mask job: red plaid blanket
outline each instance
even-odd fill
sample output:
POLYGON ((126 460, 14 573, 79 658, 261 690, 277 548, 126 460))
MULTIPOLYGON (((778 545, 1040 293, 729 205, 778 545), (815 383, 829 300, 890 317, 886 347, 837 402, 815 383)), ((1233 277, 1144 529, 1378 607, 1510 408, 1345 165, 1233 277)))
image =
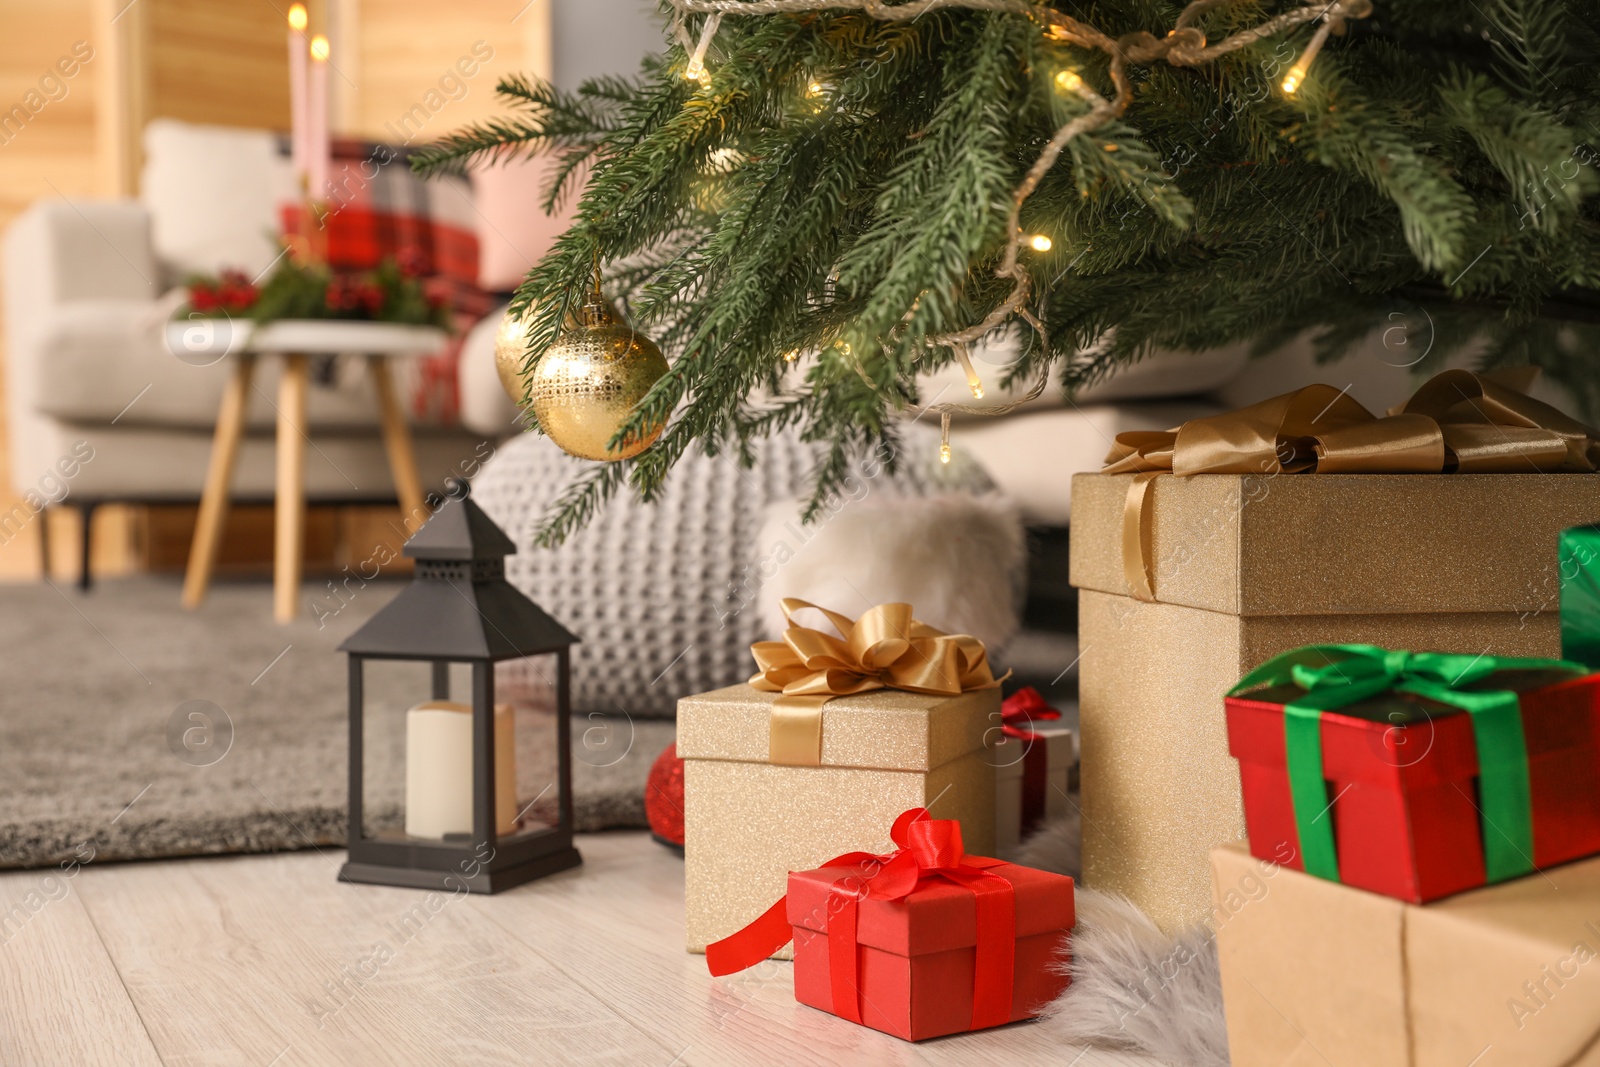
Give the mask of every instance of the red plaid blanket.
MULTIPOLYGON (((331 269, 342 272, 369 271, 389 256, 408 262, 423 276, 429 290, 443 296, 454 313, 457 331, 439 354, 420 360, 411 412, 416 419, 442 424, 454 423, 460 414, 457 369, 466 331, 494 305, 494 299, 477 286, 479 257, 477 217, 469 184, 459 179, 423 181, 409 170, 407 150, 390 145, 351 139, 335 139, 331 146, 330 186, 324 208, 309 219, 299 203, 282 204, 280 215, 284 238, 292 243, 307 242, 317 227, 331 269)), ((279 151, 288 154, 287 139, 282 140, 279 151)))

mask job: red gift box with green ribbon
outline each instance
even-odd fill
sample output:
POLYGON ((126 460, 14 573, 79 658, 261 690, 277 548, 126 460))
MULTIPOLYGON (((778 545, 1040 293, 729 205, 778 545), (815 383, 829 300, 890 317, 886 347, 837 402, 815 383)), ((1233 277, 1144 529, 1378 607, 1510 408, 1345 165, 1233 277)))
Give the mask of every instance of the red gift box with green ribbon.
POLYGON ((1416 904, 1600 852, 1600 748, 1596 744, 1595 717, 1600 708, 1600 679, 1578 664, 1556 660, 1393 651, 1366 645, 1315 645, 1276 656, 1243 678, 1226 699, 1230 751, 1239 762, 1248 839, 1254 856, 1416 904))
POLYGON ((890 832, 898 850, 885 855, 856 852, 839 856, 815 870, 790 873, 787 895, 745 929, 707 947, 708 968, 717 977, 754 966, 794 939, 794 996, 802 1003, 910 1041, 1001 1025, 1036 1015, 1065 989, 1068 935, 1075 921, 1073 879, 963 852, 959 821, 931 819, 921 807, 901 814, 890 832))

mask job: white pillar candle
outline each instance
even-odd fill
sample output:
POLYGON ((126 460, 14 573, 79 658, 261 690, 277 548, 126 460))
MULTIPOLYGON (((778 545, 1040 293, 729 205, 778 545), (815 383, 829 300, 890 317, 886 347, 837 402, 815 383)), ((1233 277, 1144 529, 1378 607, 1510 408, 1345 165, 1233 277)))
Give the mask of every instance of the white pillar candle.
POLYGON ((316 202, 327 199, 327 185, 330 168, 329 102, 328 97, 328 65, 330 46, 326 36, 319 34, 312 38, 310 49, 310 67, 308 85, 308 197, 316 202))
MULTIPOLYGON (((431 700, 409 709, 407 720, 405 833, 414 837, 441 838, 448 834, 471 834, 473 830, 473 717, 470 705, 444 700, 431 700)), ((513 708, 508 704, 497 704, 494 710, 496 811, 497 835, 514 833, 518 814, 517 803, 513 708)))
POLYGON ((307 43, 305 32, 308 22, 306 9, 302 3, 291 4, 288 14, 288 51, 290 86, 291 126, 291 157, 296 189, 303 192, 306 184, 308 151, 307 138, 308 105, 307 96, 307 43))

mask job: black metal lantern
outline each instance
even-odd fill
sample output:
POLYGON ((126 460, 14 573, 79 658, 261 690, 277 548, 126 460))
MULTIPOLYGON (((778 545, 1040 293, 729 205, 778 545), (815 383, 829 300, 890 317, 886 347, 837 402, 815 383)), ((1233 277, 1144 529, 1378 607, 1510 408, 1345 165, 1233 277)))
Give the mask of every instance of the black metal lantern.
POLYGON ((450 498, 403 547, 415 561, 414 581, 339 647, 349 654, 350 769, 348 859, 338 875, 342 881, 493 893, 582 862, 573 844, 569 710, 569 655, 576 638, 504 579, 504 556, 516 551, 515 545, 469 498, 450 498), (507 702, 497 703, 497 676, 507 702), (471 700, 452 702, 452 689, 471 700))

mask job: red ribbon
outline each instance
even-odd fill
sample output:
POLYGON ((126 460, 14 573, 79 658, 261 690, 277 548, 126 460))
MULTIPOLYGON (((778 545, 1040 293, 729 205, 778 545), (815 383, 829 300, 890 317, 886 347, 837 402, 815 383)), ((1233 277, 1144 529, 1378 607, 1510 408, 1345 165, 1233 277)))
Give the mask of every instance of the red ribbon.
POLYGON ((1019 690, 1003 701, 1001 711, 1002 731, 1005 735, 1029 742, 1043 740, 1042 736, 1017 723, 1031 724, 1035 720, 1060 720, 1061 713, 1046 702, 1036 688, 1029 686, 1019 690))
MULTIPOLYGON (((925 808, 914 808, 897 817, 890 834, 898 850, 883 856, 854 851, 825 862, 822 867, 869 867, 872 873, 842 877, 831 886, 826 907, 833 1013, 854 1022, 861 1023, 857 929, 859 901, 865 896, 881 900, 903 900, 928 881, 940 879, 965 887, 974 895, 976 911, 975 973, 972 1030, 1001 1025, 1011 1020, 1015 966, 1015 893, 1011 882, 985 869, 1002 864, 1002 860, 964 855, 959 821, 931 819, 925 808)), ((793 938, 785 897, 752 923, 731 936, 706 947, 709 972, 716 977, 743 970, 765 960, 793 938)))
POLYGON ((1036 720, 1059 720, 1062 714, 1050 705, 1034 687, 1024 687, 1002 702, 1001 718, 1003 735, 1021 740, 1025 744, 1024 753, 1021 834, 1027 835, 1042 821, 1046 807, 1048 787, 1048 747, 1043 736, 1027 728, 1036 720))

